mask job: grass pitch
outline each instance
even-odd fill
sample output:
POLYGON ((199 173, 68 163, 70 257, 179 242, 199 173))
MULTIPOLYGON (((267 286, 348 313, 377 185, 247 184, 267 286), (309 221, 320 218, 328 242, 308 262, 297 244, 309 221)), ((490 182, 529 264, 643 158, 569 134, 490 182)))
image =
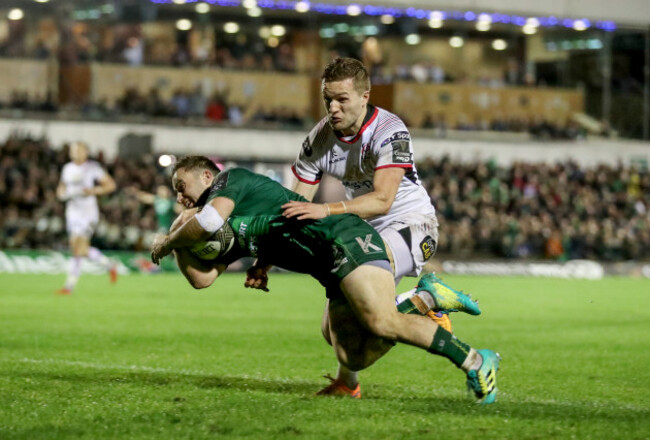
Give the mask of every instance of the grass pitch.
MULTIPOLYGON (((72 297, 57 297, 53 293, 63 282, 63 276, 0 275, 0 439, 124 438, 375 439, 544 439, 562 438, 650 439, 650 280, 615 279, 588 281, 522 278, 444 277, 452 285, 472 293, 481 300, 482 317, 453 315, 457 337, 479 348, 493 348, 503 355, 497 404, 478 406, 466 397, 463 374, 447 360, 410 347, 399 346, 361 375, 363 400, 314 397, 314 392, 327 384, 322 375, 335 372, 336 361, 319 330, 324 298, 323 289, 306 275, 272 274, 269 294, 243 289, 243 274, 226 274, 207 290, 193 291, 179 275, 127 276, 112 287, 104 277, 84 276, 72 297)), ((401 287, 405 290, 414 281, 406 280, 401 287)))

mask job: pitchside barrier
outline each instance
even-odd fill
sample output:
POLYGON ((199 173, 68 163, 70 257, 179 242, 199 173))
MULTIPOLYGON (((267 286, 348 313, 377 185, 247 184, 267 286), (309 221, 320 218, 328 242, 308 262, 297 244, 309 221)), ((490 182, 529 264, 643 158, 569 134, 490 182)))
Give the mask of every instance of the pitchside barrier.
MULTIPOLYGON (((517 260, 495 260, 465 261, 447 260, 435 265, 445 273, 463 275, 544 277, 571 279, 588 279, 597 280, 607 276, 617 276, 650 278, 650 262, 632 262, 606 263, 588 260, 573 260, 564 262, 517 260)), ((68 271, 70 256, 66 253, 54 251, 20 250, 0 250, 0 275, 8 273, 23 274, 64 274, 68 271)), ((139 274, 154 274, 162 272, 177 272, 178 269, 172 257, 164 258, 160 267, 152 264, 148 253, 126 252, 106 252, 107 256, 115 259, 118 263, 118 271, 120 275, 139 274)), ((106 269, 97 263, 84 259, 82 265, 83 273, 100 275, 106 273, 106 269)), ((252 259, 243 259, 229 266, 229 271, 243 271, 252 263, 252 259)))

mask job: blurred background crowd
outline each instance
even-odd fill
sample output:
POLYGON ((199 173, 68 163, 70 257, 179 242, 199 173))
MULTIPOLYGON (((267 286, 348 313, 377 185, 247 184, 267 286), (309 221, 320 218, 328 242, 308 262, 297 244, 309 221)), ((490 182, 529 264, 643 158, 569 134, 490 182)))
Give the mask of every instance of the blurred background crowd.
MULTIPOLYGON (((43 112, 59 117, 77 116, 97 120, 114 120, 122 117, 169 118, 238 126, 261 121, 288 128, 309 126, 318 117, 315 104, 304 101, 299 108, 272 100, 260 105, 261 90, 247 90, 245 101, 226 74, 289 76, 316 79, 325 63, 337 56, 352 56, 365 61, 375 88, 401 83, 456 88, 428 92, 431 114, 408 115, 396 101, 394 111, 414 128, 435 128, 437 136, 444 137, 449 130, 530 133, 534 139, 582 139, 586 133, 650 139, 650 108, 643 103, 642 94, 650 88, 650 80, 644 72, 646 31, 636 26, 623 27, 612 21, 546 16, 524 16, 497 11, 487 12, 432 10, 319 3, 245 0, 201 1, 172 0, 30 1, 8 0, 0 12, 0 60, 20 60, 46 64, 48 86, 40 89, 23 80, 16 85, 0 76, 0 109, 43 112), (516 97, 490 94, 489 90, 558 91, 555 97, 533 92, 516 97), (184 71, 183 88, 177 85, 170 70, 184 71), (558 92, 571 90, 580 96, 574 103, 558 92), (198 79, 216 78, 210 86, 197 87, 198 79), (135 71, 143 71, 147 81, 134 77, 135 71), (105 86, 107 77, 115 80, 117 87, 105 86), (500 105, 508 115, 491 111, 500 105), (576 112, 585 113, 580 120, 570 116, 576 112), (514 107, 511 100, 522 101, 514 107)), ((394 90, 392 100, 397 101, 399 90, 394 90)), ((305 91, 313 100, 314 90, 305 91)))
MULTIPOLYGON (((372 78, 371 102, 400 116, 417 138, 429 143, 425 157, 461 142, 498 145, 501 151, 544 151, 551 144, 569 149, 598 144, 612 157, 634 139, 650 140, 650 30, 641 15, 630 13, 609 17, 612 8, 568 2, 560 17, 554 8, 525 3, 537 14, 524 16, 516 4, 495 1, 493 11, 433 10, 429 2, 400 7, 283 0, 101 0, 3 0, 0 5, 0 124, 4 137, 28 128, 37 135, 20 134, 9 137, 0 147, 0 249, 66 248, 63 206, 54 193, 68 150, 60 144, 87 135, 96 148, 112 152, 96 158, 114 176, 120 190, 101 200, 102 220, 94 239, 98 248, 146 251, 157 226, 154 208, 137 197, 137 189, 152 194, 169 180, 168 172, 149 151, 210 151, 212 139, 245 139, 231 152, 227 141, 220 155, 248 158, 267 130, 285 141, 309 130, 324 114, 319 80, 323 67, 337 55, 362 59, 372 78), (132 150, 127 160, 122 154, 122 131, 141 134, 145 130, 158 149, 132 150), (50 145, 47 137, 57 138, 58 145, 50 145)), ((634 153, 627 152, 622 162, 588 167, 579 160, 543 163, 479 160, 471 162, 440 158, 423 160, 416 165, 437 210, 441 226, 439 253, 461 257, 482 257, 625 260, 650 258, 650 185, 648 158, 637 140, 634 153)), ((290 161, 271 148, 256 150, 254 161, 285 165, 290 161)))
MULTIPOLYGON (((458 258, 493 257, 565 260, 582 258, 616 261, 650 258, 650 173, 619 164, 602 165, 596 168, 583 168, 572 162, 545 164, 517 162, 505 168, 489 161, 462 163, 443 158, 439 160, 428 159, 417 164, 422 181, 438 211, 440 226, 439 253, 458 258)), ((62 165, 68 161, 67 147, 55 150, 43 139, 15 136, 5 141, 0 148, 0 248, 47 248, 63 250, 66 246, 64 204, 56 199, 55 190, 62 165)), ((158 185, 169 185, 168 169, 160 166, 153 155, 144 155, 136 159, 105 161, 101 155, 96 158, 116 180, 119 190, 101 200, 102 219, 93 240, 99 248, 121 250, 147 250, 157 229, 155 212, 152 206, 140 202, 127 187, 155 194, 158 185)))

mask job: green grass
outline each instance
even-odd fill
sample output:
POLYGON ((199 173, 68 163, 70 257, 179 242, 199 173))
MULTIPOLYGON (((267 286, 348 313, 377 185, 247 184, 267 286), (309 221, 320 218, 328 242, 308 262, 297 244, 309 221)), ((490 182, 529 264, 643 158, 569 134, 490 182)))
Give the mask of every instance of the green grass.
POLYGON ((0 439, 122 438, 376 439, 550 439, 559 438, 650 439, 650 281, 612 278, 601 281, 558 280, 525 278, 444 277, 451 285, 472 293, 481 300, 482 317, 453 315, 456 335, 476 347, 497 349, 503 356, 498 402, 490 406, 475 405, 466 397, 463 374, 447 361, 411 347, 399 346, 362 374, 363 400, 316 398, 312 394, 326 384, 323 374, 335 372, 335 358, 319 333, 324 294, 320 286, 306 275, 272 274, 269 295, 242 288, 243 274, 227 274, 208 290, 193 291, 179 275, 128 276, 112 287, 104 277, 83 276, 73 297, 57 297, 52 293, 63 281, 62 276, 0 275, 0 439))

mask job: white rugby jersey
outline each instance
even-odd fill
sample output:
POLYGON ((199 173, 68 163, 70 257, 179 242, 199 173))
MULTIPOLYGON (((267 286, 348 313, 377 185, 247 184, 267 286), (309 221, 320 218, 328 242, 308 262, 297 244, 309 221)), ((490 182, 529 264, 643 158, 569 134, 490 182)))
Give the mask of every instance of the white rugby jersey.
POLYGON ((435 215, 435 210, 426 191, 420 183, 414 163, 412 141, 407 128, 399 117, 379 107, 368 105, 368 110, 361 129, 355 137, 343 137, 332 129, 326 116, 315 126, 303 143, 302 148, 291 170, 300 181, 309 184, 319 184, 323 174, 334 176, 343 183, 348 200, 373 191, 373 181, 375 170, 392 167, 404 168, 405 172, 390 210, 386 215, 366 219, 374 228, 380 231, 391 222, 406 214, 416 212, 427 215, 435 215))
POLYGON ((93 188, 98 180, 102 179, 106 173, 96 161, 88 160, 80 165, 70 162, 64 165, 61 175, 61 181, 65 185, 67 202, 66 205, 66 215, 85 216, 93 217, 97 215, 98 211, 96 196, 92 195, 84 195, 83 190, 87 188, 93 188))

